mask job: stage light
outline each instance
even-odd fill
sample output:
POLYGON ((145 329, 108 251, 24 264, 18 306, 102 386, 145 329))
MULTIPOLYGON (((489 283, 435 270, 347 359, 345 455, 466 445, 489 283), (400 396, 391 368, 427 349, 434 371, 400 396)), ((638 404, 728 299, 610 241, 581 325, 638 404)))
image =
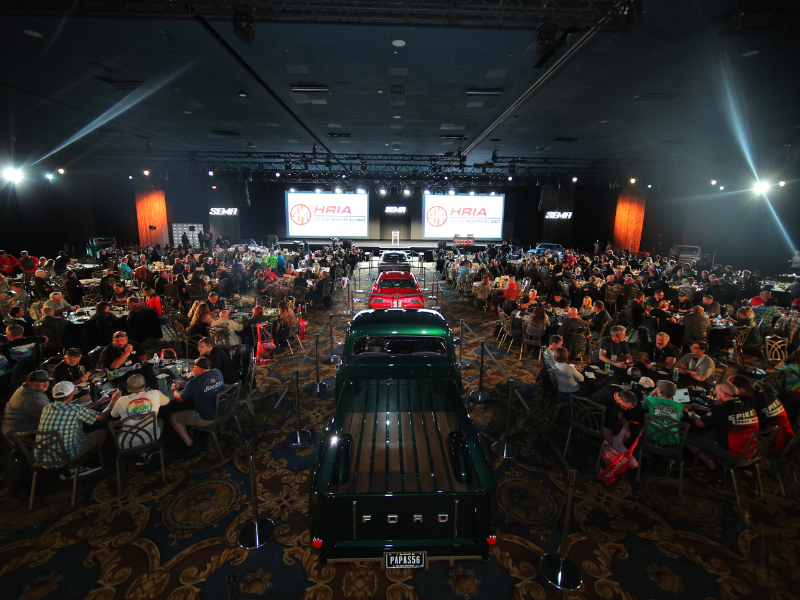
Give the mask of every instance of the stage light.
POLYGON ((293 193, 297 190, 294 188, 290 188, 289 192, 290 191, 292 193, 293 193))
POLYGON ((407 196, 411 194, 411 190, 407 188, 403 190, 403 194, 407 196))
POLYGON ((450 179, 449 178, 449 177, 445 175, 444 178, 446 180, 450 179))
POLYGON ((573 177, 572 179, 573 183, 576 183, 578 181, 578 177, 573 177))
POLYGON ((148 176, 150 175, 150 171, 148 170, 144 170, 143 173, 143 175, 148 176))
POLYGON ((474 191, 470 191, 469 194, 470 196, 474 196, 475 194, 475 192, 474 191))
POLYGON ((423 192, 423 194, 429 195, 431 193, 430 190, 426 189, 423 192))
POLYGON ((216 190, 214 189, 217 189, 217 187, 218 186, 214 185, 213 184, 212 189, 216 190))
POLYGON ((380 195, 386 195, 387 192, 385 188, 381 187, 379 190, 380 195))
POLYGON ((338 187, 337 186, 334 190, 335 193, 340 194, 342 193, 342 188, 338 187))
POLYGON ((315 192, 319 194, 320 193, 323 191, 319 188, 317 188, 316 187, 315 192))
POLYGON ((492 191, 490 193, 491 197, 492 196, 496 195, 496 192, 492 191))
POLYGON ((247 94, 245 90, 241 90, 238 92, 238 96, 241 97, 247 97, 247 94))
POLYGON ((765 194, 769 190, 770 184, 764 181, 759 181, 754 184, 753 189, 757 194, 761 195, 765 194))
POLYGON ((780 181, 779 184, 780 187, 784 187, 786 184, 786 182, 784 181, 780 181))
POLYGON ((721 191, 725 189, 725 187, 726 186, 722 185, 720 187, 719 185, 719 190, 721 191))
POLYGON ((630 181, 631 184, 635 184, 636 183, 636 179, 635 178, 631 178, 630 181))
POLYGON ((63 168, 59 168, 57 171, 60 175, 64 175, 65 174, 65 170, 63 168))
POLYGON ((53 176, 53 174, 52 173, 48 173, 44 176, 49 180, 52 180, 53 176))
POLYGON ((213 170, 209 170, 208 173, 209 176, 213 176, 214 175, 214 171, 213 170))
POLYGON ((513 176, 509 175, 508 177, 508 181, 512 181, 513 180, 513 176))
POLYGON ((652 188, 652 184, 649 184, 647 185, 648 189, 652 188))
POLYGON ((712 179, 710 183, 712 184, 710 185, 715 185, 717 184, 717 180, 713 179, 712 179))
POLYGON ((280 172, 275 172, 275 177, 279 177, 281 176, 280 172))
POLYGON ((362 188, 358 188, 357 191, 358 194, 364 194, 367 192, 362 188))
POLYGON ((21 170, 10 167, 3 170, 3 175, 5 179, 13 183, 16 183, 20 181, 22 177, 21 170))
POLYGON ((455 195, 455 190, 451 189, 448 192, 449 195, 455 195))

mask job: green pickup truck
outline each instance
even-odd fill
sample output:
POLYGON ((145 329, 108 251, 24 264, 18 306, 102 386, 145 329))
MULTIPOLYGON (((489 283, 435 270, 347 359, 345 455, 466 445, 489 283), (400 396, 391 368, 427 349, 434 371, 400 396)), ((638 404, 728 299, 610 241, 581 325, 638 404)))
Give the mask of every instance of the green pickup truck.
POLYGON ((320 550, 321 561, 382 560, 386 568, 428 567, 429 558, 488 558, 489 546, 496 542, 496 484, 489 463, 464 406, 460 371, 456 364, 455 341, 443 316, 432 310, 384 309, 363 311, 354 316, 348 330, 336 382, 336 410, 317 447, 310 492, 310 530, 313 546, 320 550))

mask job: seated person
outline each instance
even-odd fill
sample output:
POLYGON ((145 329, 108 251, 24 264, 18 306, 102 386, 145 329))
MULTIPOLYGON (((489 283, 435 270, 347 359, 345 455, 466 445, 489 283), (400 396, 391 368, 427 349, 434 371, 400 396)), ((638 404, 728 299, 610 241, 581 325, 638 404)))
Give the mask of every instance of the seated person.
POLYGON ((129 312, 125 326, 125 329, 130 339, 137 342, 142 343, 149 339, 161 339, 163 336, 158 316, 154 311, 141 302, 139 298, 135 296, 130 296, 127 301, 129 312))
POLYGON ((45 302, 44 306, 52 309, 57 316, 63 316, 65 312, 74 311, 81 307, 76 305, 74 306, 65 300, 63 295, 59 292, 54 292, 50 294, 49 299, 45 302))
POLYGON ((624 390, 619 386, 611 384, 603 387, 591 396, 591 400, 595 403, 606 407, 603 427, 604 439, 611 445, 614 437, 620 434, 623 429, 627 430, 624 435, 624 439, 628 439, 632 436, 637 436, 644 420, 644 411, 637 398, 633 392, 624 390))
POLYGON ((37 370, 29 373, 26 378, 26 382, 17 388, 5 406, 2 427, 2 432, 8 441, 13 443, 13 434, 37 430, 43 409, 50 404, 50 400, 45 394, 50 384, 50 380, 47 372, 43 370, 37 370))
MULTIPOLYGON (((147 362, 147 358, 140 346, 135 340, 129 340, 126 331, 116 331, 112 337, 112 343, 105 347, 99 357, 98 366, 103 369, 110 370, 115 370, 124 366, 128 363, 141 363, 141 371, 151 388, 158 389, 158 383, 151 364, 147 362)), ((136 372, 130 371, 119 378, 120 385, 124 387, 125 381, 136 372)))
POLYGON ((482 279, 481 283, 476 288, 476 306, 481 307, 489 303, 489 299, 492 286, 491 280, 487 274, 482 279))
POLYGON ((190 338, 197 336, 208 337, 210 325, 215 321, 206 302, 197 302, 189 312, 190 325, 187 330, 187 334, 190 338))
POLYGON ((626 329, 621 326, 615 326, 610 329, 610 335, 605 337, 600 340, 598 348, 598 357, 592 362, 596 365, 605 368, 605 364, 609 364, 613 367, 621 368, 625 368, 633 362, 625 337, 626 329))
MULTIPOLYGON (((646 398, 641 407, 650 414, 659 417, 668 417, 680 422, 684 412, 683 404, 674 400, 674 396, 677 392, 677 386, 672 382, 668 380, 661 380, 656 383, 656 386, 651 395, 646 398)), ((672 445, 677 444, 680 440, 678 428, 674 427, 676 433, 668 435, 659 435, 655 441, 661 445, 672 445)), ((647 429, 647 434, 652 435, 655 430, 652 426, 647 429)))
MULTIPOLYGON (((149 389, 144 376, 136 374, 130 377, 127 383, 128 395, 120 397, 111 411, 111 416, 122 420, 132 416, 143 416, 153 412, 156 416, 156 423, 155 434, 158 438, 163 430, 163 421, 157 417, 160 409, 170 404, 170 399, 158 390, 149 389)), ((130 448, 140 446, 145 441, 144 437, 133 435, 123 436, 122 440, 127 442, 125 447, 130 448)), ((136 462, 140 466, 149 462, 149 456, 142 454, 136 462)), ((148 433, 153 433, 152 429, 148 428, 148 433)))
POLYGON ((563 346, 563 340, 560 335, 552 335, 549 339, 549 343, 543 352, 543 359, 547 367, 550 371, 554 371, 555 367, 555 351, 563 346))
POLYGON ((49 339, 45 336, 24 336, 24 328, 19 325, 10 325, 5 328, 6 340, 0 344, 0 376, 11 374, 10 388, 14 389, 19 386, 26 375, 36 369, 38 362, 37 358, 39 353, 38 345, 47 343, 49 339))
POLYGON ((63 381, 67 381, 76 385, 88 381, 90 374, 90 366, 83 356, 80 348, 68 348, 65 353, 63 360, 54 367, 53 372, 53 382, 58 383, 63 381))
POLYGON ((711 327, 710 319, 704 313, 704 309, 700 304, 692 308, 691 313, 684 316, 682 323, 685 327, 685 342, 702 341, 707 341, 709 331, 711 327))
POLYGON ((272 270, 272 267, 266 265, 265 270, 265 278, 270 281, 277 281, 278 278, 276 273, 272 270))
POLYGON ((714 300, 713 296, 709 295, 704 295, 702 299, 702 306, 704 310, 705 314, 707 314, 709 318, 713 319, 720 315, 720 303, 714 300))
POLYGON ((609 313, 605 310, 605 306, 603 302, 598 300, 594 302, 593 307, 594 312, 587 321, 592 333, 592 339, 598 339, 602 333, 603 335, 607 327, 611 320, 609 313))
POLYGON ((24 336, 34 336, 35 334, 32 326, 33 322, 30 318, 26 318, 24 309, 20 306, 14 306, 9 309, 8 314, 3 318, 3 322, 6 327, 12 325, 20 325, 24 331, 24 336))
POLYGON ((17 306, 27 311, 30 300, 29 299, 29 295, 25 289, 23 283, 17 281, 11 283, 11 291, 13 295, 13 300, 17 306))
POLYGON ((640 291, 635 293, 633 298, 628 302, 627 307, 630 309, 633 322, 628 324, 628 326, 638 328, 642 323, 642 316, 645 312, 644 297, 644 293, 640 291))
POLYGON ((185 455, 193 454, 202 448, 202 444, 194 444, 192 439, 187 430, 187 426, 207 427, 213 424, 216 417, 216 406, 217 394, 223 391, 225 387, 224 379, 220 371, 212 368, 208 357, 202 356, 196 359, 192 367, 193 376, 180 391, 180 384, 176 384, 173 388, 173 397, 179 404, 188 401, 192 403, 193 409, 170 413, 170 421, 174 429, 186 445, 185 455))
POLYGON ((656 336, 654 343, 643 345, 641 349, 640 359, 643 366, 647 369, 653 371, 660 369, 665 370, 668 372, 674 369, 680 351, 673 345, 669 343, 670 338, 668 334, 664 332, 660 332, 656 336))
POLYGON ((688 293, 684 290, 679 290, 677 298, 670 303, 669 307, 671 311, 685 314, 690 312, 693 307, 692 302, 688 298, 688 293))
POLYGON ((226 309, 226 304, 224 300, 220 297, 218 293, 212 291, 208 294, 208 298, 206 303, 208 306, 212 315, 215 317, 219 316, 220 312, 226 309))
POLYGON ((683 356, 678 362, 675 368, 681 375, 685 375, 698 382, 703 382, 714 373, 715 368, 714 361, 706 355, 709 347, 707 343, 703 342, 694 342, 690 347, 690 353, 683 356))
POLYGON ((128 297, 131 295, 124 283, 115 283, 113 286, 113 292, 112 296, 111 301, 114 305, 121 306, 126 306, 128 297))
POLYGON ((206 337, 198 341, 198 351, 200 355, 208 358, 212 369, 216 369, 220 371, 226 384, 231 384, 236 383, 239 379, 232 361, 228 352, 221 348, 216 347, 211 338, 206 337))
POLYGON ((556 291, 549 295, 545 305, 549 308, 553 308, 566 309, 569 305, 568 300, 562 296, 560 292, 556 291))
MULTIPOLYGON (((266 276, 263 271, 259 271, 256 280, 254 284, 256 295, 263 296, 267 294, 267 289, 270 283, 270 281, 266 276)), ((294 282, 294 287, 301 287, 305 288, 306 284, 302 277, 298 277, 294 282), (300 284, 298 285, 298 280, 300 280, 300 284)))
POLYGON ((762 289, 759 295, 751 298, 749 302, 749 306, 754 307, 762 305, 769 299, 771 298, 771 290, 767 289, 762 289))
POLYGON ((569 402, 570 394, 575 394, 584 397, 587 395, 586 388, 584 384, 584 377, 573 365, 568 364, 569 352, 564 348, 558 348, 554 353, 554 372, 558 386, 560 400, 563 402, 569 402))
POLYGON ((728 380, 737 390, 739 399, 745 404, 754 409, 758 418, 759 430, 767 429, 776 426, 780 427, 772 449, 776 454, 780 454, 795 434, 783 405, 778 398, 771 399, 762 391, 758 391, 754 388, 753 381, 741 375, 733 375, 728 380))
POLYGON ((325 283, 329 280, 327 272, 323 272, 321 277, 315 284, 313 289, 308 292, 306 297, 307 301, 311 301, 317 304, 321 304, 323 296, 325 283))
POLYGON ((46 274, 43 270, 37 270, 35 273, 34 286, 41 299, 48 299, 51 293, 55 291, 46 274))
POLYGON ((725 469, 717 468, 717 463, 727 466, 734 464, 741 454, 749 437, 754 431, 758 431, 758 418, 754 410, 740 401, 735 386, 727 382, 723 382, 716 385, 715 397, 718 404, 713 409, 694 403, 689 404, 687 414, 693 428, 688 433, 686 447, 711 469, 718 483, 722 482, 725 469))
POLYGON ((664 291, 660 289, 657 289, 652 296, 646 299, 645 306, 649 306, 651 308, 657 308, 662 300, 664 299, 664 291))
POLYGON ((527 296, 519 299, 519 309, 527 309, 530 313, 538 302, 537 297, 537 292, 535 288, 531 287, 528 292, 527 296))
POLYGON ((565 341, 565 346, 572 356, 579 360, 583 357, 586 352, 586 348, 587 340, 591 338, 591 332, 586 322, 579 318, 578 310, 574 308, 568 308, 568 314, 569 318, 559 328, 558 333, 565 341))
POLYGON ((228 330, 228 337, 231 345, 237 345, 242 343, 241 338, 236 334, 242 330, 243 326, 241 323, 234 321, 229 318, 229 313, 226 309, 219 313, 219 318, 213 321, 210 327, 210 331, 216 328, 224 328, 228 330))

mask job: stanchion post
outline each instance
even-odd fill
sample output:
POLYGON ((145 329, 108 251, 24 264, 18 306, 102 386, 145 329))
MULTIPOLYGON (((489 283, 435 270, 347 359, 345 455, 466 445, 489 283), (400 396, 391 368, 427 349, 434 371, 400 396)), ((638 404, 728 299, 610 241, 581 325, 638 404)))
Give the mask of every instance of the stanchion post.
POLYGON ((254 444, 252 439, 248 441, 247 451, 249 458, 249 464, 252 505, 252 521, 245 524, 238 534, 238 542, 241 547, 248 549, 255 549, 260 547, 267 543, 272 537, 275 531, 275 523, 269 518, 260 519, 257 479, 255 465, 254 448, 254 444))
POLYGON ((310 431, 305 429, 300 429, 299 404, 299 372, 296 368, 293 372, 293 385, 295 393, 295 412, 296 430, 289 437, 289 445, 294 446, 300 446, 306 444, 311 439, 312 435, 310 431))
POLYGON ((558 553, 550 552, 542 556, 540 563, 540 570, 545 579, 556 588, 565 592, 579 589, 582 584, 582 578, 579 569, 571 560, 566 557, 567 542, 573 497, 577 474, 577 470, 570 470, 568 474, 568 489, 565 503, 564 520, 561 539, 558 553))
POLYGON ((334 353, 334 342, 333 325, 332 323, 333 319, 333 315, 329 313, 329 343, 330 353, 328 357, 322 360, 327 364, 336 364, 340 361, 340 357, 334 353))
POLYGON ((484 402, 489 399, 490 395, 483 390, 484 361, 485 353, 485 341, 481 339, 480 371, 479 376, 479 389, 470 393, 470 399, 476 402, 484 402))
POLYGON ((460 323, 459 336, 459 353, 457 365, 459 369, 464 369, 466 365, 462 359, 462 349, 464 344, 463 329, 463 323, 464 323, 463 319, 459 319, 460 323))
POLYGON ((319 364, 320 366, 319 351, 320 332, 318 331, 315 335, 315 383, 308 384, 305 389, 309 392, 318 393, 327 390, 328 384, 320 381, 319 364))
POLYGON ((508 440, 510 424, 511 408, 511 402, 513 393, 514 379, 509 377, 508 382, 508 394, 506 418, 504 437, 504 442, 497 441, 493 444, 492 449, 495 453, 505 459, 515 457, 518 453, 518 448, 508 440))

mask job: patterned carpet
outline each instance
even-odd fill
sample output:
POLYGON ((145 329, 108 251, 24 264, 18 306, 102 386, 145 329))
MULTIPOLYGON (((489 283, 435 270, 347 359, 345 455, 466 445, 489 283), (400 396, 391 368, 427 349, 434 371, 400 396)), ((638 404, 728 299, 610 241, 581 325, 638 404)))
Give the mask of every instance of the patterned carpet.
MULTIPOLYGON (((445 292, 444 313, 456 331, 460 317, 484 340, 510 377, 515 377, 531 411, 513 401, 510 438, 521 450, 517 457, 505 461, 490 453, 499 487, 499 540, 487 562, 437 562, 427 571, 404 570, 382 571, 377 564, 320 564, 307 532, 307 503, 312 446, 295 449, 285 443, 295 424, 291 393, 275 408, 276 403, 302 357, 281 350, 276 361, 259 370, 255 417, 246 412, 240 417, 246 435, 256 442, 260 509, 277 523, 275 538, 259 550, 235 548, 238 528, 251 516, 252 504, 244 442, 238 432, 226 431, 220 438, 226 458, 217 456, 210 438, 202 437, 206 450, 186 462, 169 456, 165 483, 155 463, 145 467, 125 466, 122 497, 117 496, 113 474, 82 481, 77 506, 70 510, 70 486, 63 482, 43 487, 31 512, 24 501, 0 495, 0 583, 8 600, 90 599, 94 600, 225 599, 225 579, 235 573, 241 590, 267 598, 342 599, 500 599, 556 598, 559 594, 539 575, 539 556, 555 549, 558 539, 550 536, 565 494, 567 463, 579 473, 568 553, 583 573, 583 588, 568 598, 785 598, 800 598, 800 488, 787 481, 787 499, 780 496, 773 477, 765 475, 766 500, 757 500, 753 479, 740 477, 741 510, 735 506, 732 489, 712 485, 705 469, 686 478, 683 498, 677 497, 677 477, 648 462, 639 485, 632 471, 607 488, 592 471, 598 448, 594 442, 578 439, 565 458, 561 455, 566 433, 564 425, 550 430, 535 380, 538 363, 494 348, 494 316, 460 303, 453 292, 445 292)), ((505 423, 506 379, 492 367, 483 382, 492 399, 470 409, 488 447, 501 436, 505 423)), ((314 432, 313 444, 333 410, 332 392, 313 395, 300 389, 300 424, 314 432)), ((478 386, 479 343, 470 340, 463 348, 467 392, 478 386)), ((311 315, 306 344, 327 320, 322 312, 311 315)), ((313 380, 313 361, 300 369, 302 386, 313 380)), ((339 317, 334 336, 341 342, 346 320, 339 317)), ((321 375, 332 383, 333 368, 325 365, 321 375)), ((345 308, 340 299, 333 311, 345 308)))

